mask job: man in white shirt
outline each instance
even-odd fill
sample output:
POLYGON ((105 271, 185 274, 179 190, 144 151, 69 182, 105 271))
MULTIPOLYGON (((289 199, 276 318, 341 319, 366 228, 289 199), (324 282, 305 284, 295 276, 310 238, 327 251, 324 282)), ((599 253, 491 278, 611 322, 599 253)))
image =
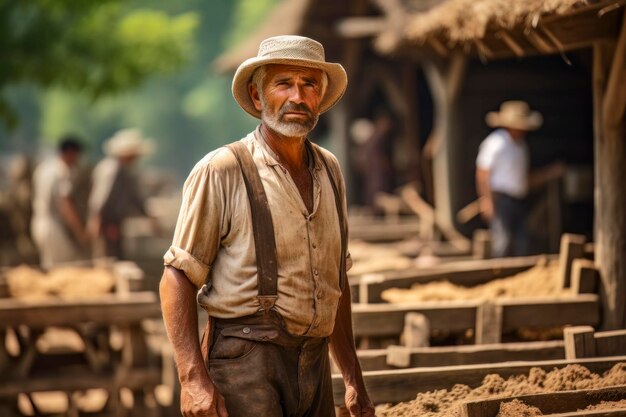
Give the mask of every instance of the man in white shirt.
POLYGON ((71 197, 74 181, 72 173, 78 162, 82 149, 80 142, 72 137, 66 137, 60 142, 57 155, 41 163, 36 169, 33 175, 33 217, 31 223, 32 235, 39 252, 41 265, 45 268, 49 268, 63 262, 74 261, 85 257, 81 247, 87 242, 88 238, 76 207, 71 197))
POLYGON ((496 128, 481 144, 476 162, 476 180, 481 212, 485 220, 489 222, 491 231, 493 257, 528 255, 528 236, 526 226, 526 214, 525 199, 529 190, 563 174, 565 166, 561 163, 556 163, 531 173, 528 148, 525 141, 526 134, 541 127, 543 119, 539 112, 531 111, 527 103, 520 101, 508 101, 502 103, 499 112, 489 112, 486 117, 488 126, 496 128))

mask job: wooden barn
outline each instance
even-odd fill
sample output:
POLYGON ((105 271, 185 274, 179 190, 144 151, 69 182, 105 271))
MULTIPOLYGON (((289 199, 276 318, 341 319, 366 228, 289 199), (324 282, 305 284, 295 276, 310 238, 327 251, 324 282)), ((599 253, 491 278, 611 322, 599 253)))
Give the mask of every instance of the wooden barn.
POLYGON ((400 126, 399 133, 392 141, 396 185, 419 179, 423 196, 434 204, 439 224, 455 226, 455 213, 474 199, 474 163, 479 142, 489 133, 483 116, 507 99, 523 99, 544 115, 545 126, 529 138, 532 165, 539 166, 558 159, 567 163, 573 175, 559 192, 568 208, 555 224, 562 230, 588 234, 595 243, 595 261, 601 273, 605 328, 621 328, 626 326, 626 194, 620 184, 626 176, 626 24, 623 0, 530 0, 522 2, 499 0, 376 0, 327 1, 291 0, 281 2, 253 36, 215 62, 220 71, 232 71, 245 59, 256 54, 260 40, 277 34, 298 34, 313 37, 325 45, 328 60, 341 62, 347 68, 350 84, 345 98, 322 121, 321 137, 332 137, 331 147, 342 161, 348 182, 353 186, 352 201, 359 203, 357 162, 353 157, 356 146, 351 129, 356 119, 371 118, 377 105, 387 106, 400 126), (584 184, 593 178, 593 188, 584 184))

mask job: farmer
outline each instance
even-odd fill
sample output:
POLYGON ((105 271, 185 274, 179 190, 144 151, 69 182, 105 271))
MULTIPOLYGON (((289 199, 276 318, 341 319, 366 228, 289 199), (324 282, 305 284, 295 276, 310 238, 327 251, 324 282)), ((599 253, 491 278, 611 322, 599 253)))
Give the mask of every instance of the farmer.
POLYGON ((258 128, 239 141, 209 153, 194 168, 185 183, 182 204, 172 245, 164 257, 165 269, 160 286, 163 315, 170 340, 173 344, 181 387, 181 408, 184 416, 334 416, 334 410, 328 353, 329 349, 341 371, 346 385, 345 402, 352 416, 374 416, 374 410, 366 392, 355 349, 351 327, 350 293, 345 273, 351 262, 346 247, 347 237, 345 187, 336 157, 307 140, 321 113, 330 109, 342 96, 348 82, 342 65, 325 61, 323 46, 312 39, 296 36, 279 36, 262 41, 257 56, 243 62, 235 74, 232 87, 234 98, 244 110, 262 121, 258 128), (196 298, 209 316, 203 339, 198 344, 196 298))
POLYGON ((489 112, 486 117, 487 124, 496 129, 484 139, 480 146, 476 162, 476 181, 482 217, 490 224, 493 257, 516 256, 528 255, 529 249, 529 241, 526 223, 526 199, 528 191, 563 175, 565 168, 563 163, 557 162, 531 172, 528 149, 525 139, 528 133, 541 127, 543 119, 539 112, 530 110, 529 105, 522 101, 507 101, 502 103, 498 112, 489 112))
POLYGON ((92 179, 93 184, 89 199, 89 209, 88 230, 95 239, 93 253, 94 257, 109 256, 124 259, 122 244, 122 226, 125 219, 134 215, 148 216, 145 207, 144 199, 139 189, 138 181, 133 169, 138 159, 152 151, 153 147, 153 142, 143 137, 142 133, 136 129, 124 129, 119 131, 106 141, 103 146, 106 157, 98 163, 94 169, 92 179))

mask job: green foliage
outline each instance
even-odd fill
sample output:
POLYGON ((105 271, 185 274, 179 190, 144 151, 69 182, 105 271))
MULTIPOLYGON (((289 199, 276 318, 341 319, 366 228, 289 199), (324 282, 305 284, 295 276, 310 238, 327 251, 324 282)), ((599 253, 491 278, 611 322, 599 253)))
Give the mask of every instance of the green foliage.
MULTIPOLYGON (((75 13, 80 26, 72 25, 72 33, 67 35, 74 43, 70 49, 97 49, 87 55, 73 54, 82 59, 93 56, 99 57, 100 65, 89 67, 83 84, 54 81, 35 97, 40 111, 34 112, 26 105, 17 108, 29 110, 20 114, 22 124, 10 135, 0 135, 0 151, 3 146, 3 138, 8 138, 15 149, 20 143, 15 137, 35 133, 41 144, 53 145, 60 136, 68 132, 79 133, 89 142, 88 151, 93 162, 101 155, 101 144, 117 130, 126 127, 138 127, 158 144, 157 151, 148 162, 176 171, 181 180, 203 155, 221 145, 240 138, 254 128, 258 121, 241 110, 233 99, 230 90, 232 75, 216 75, 211 72, 211 63, 221 52, 249 34, 278 0, 125 0, 48 0, 17 0, 22 2, 61 8, 59 14, 75 13), (115 52, 113 68, 103 69, 104 59, 112 53, 110 38, 116 39, 115 43, 125 45, 124 52, 115 52), (81 87, 87 84, 93 85, 93 80, 108 80, 100 85, 112 84, 116 87, 102 90, 81 87), (142 68, 152 68, 143 75, 150 78, 136 87, 142 68), (73 3, 79 10, 71 9, 73 3)), ((19 100, 30 102, 31 91, 19 100)), ((17 103, 13 93, 11 103, 17 103)), ((3 14, 0 0, 0 19, 3 14)), ((59 68, 52 70, 59 76, 59 68)), ((66 64, 57 62, 55 66, 66 64)))
MULTIPOLYGON (((45 87, 58 86, 81 91, 93 97, 134 87, 151 74, 172 73, 194 57, 193 33, 198 24, 198 17, 190 13, 171 18, 161 11, 139 10, 123 13, 120 1, 34 0, 5 2, 0 4, 0 46, 2 65, 0 71, 0 93, 6 86, 17 83, 28 83, 45 87)), ((2 94, 0 100, 0 117, 4 116, 5 122, 15 123, 15 115, 2 94)))

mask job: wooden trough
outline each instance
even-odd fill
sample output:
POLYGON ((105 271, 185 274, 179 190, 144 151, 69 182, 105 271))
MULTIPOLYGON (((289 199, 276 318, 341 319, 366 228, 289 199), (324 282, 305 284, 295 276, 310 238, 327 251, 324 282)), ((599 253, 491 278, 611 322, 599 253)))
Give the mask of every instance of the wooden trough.
POLYGON ((110 415, 120 415, 124 413, 120 400, 120 389, 125 388, 131 391, 135 399, 134 411, 146 416, 157 415, 154 388, 161 383, 161 359, 158 353, 149 349, 142 325, 143 320, 161 318, 160 305, 154 292, 131 292, 123 294, 106 294, 94 298, 77 300, 53 299, 30 301, 0 298, 0 372, 3 376, 0 380, 0 415, 9 417, 21 415, 17 407, 17 396, 23 393, 30 399, 36 414, 40 413, 30 395, 36 392, 60 391, 67 393, 71 410, 74 406, 70 393, 97 388, 107 390, 108 398, 104 413, 110 415), (42 352, 38 346, 39 339, 49 328, 73 329, 84 347, 78 351, 63 347, 42 352), (114 347, 110 339, 113 333, 117 339, 114 347))
MULTIPOLYGON (((588 368, 591 372, 602 373, 612 368, 615 364, 626 361, 626 355, 604 358, 594 358, 570 360, 526 361, 469 365, 415 368, 395 370, 365 371, 363 374, 370 398, 374 404, 393 403, 405 402, 414 399, 417 393, 443 389, 450 389, 456 384, 463 384, 473 387, 479 386, 487 375, 496 373, 506 379, 511 376, 529 373, 530 369, 534 367, 549 371, 555 368, 562 368, 571 364, 579 364, 588 368)), ((344 403, 345 389, 341 375, 333 375, 333 390, 335 404, 339 405, 344 403)))
POLYGON ((471 401, 464 403, 461 407, 461 417, 497 417, 501 404, 514 400, 518 400, 529 406, 538 408, 543 415, 558 416, 568 415, 573 416, 602 416, 609 412, 608 416, 626 415, 626 408, 615 410, 594 410, 580 411, 604 401, 618 401, 626 399, 626 386, 584 390, 577 390, 540 394, 526 395, 493 399, 471 401))
POLYGON ((354 337, 399 337, 404 327, 404 318, 407 313, 414 312, 422 314, 428 319, 431 330, 454 333, 474 329, 476 338, 483 343, 496 343, 500 341, 503 333, 527 326, 542 328, 570 325, 582 325, 597 326, 600 321, 599 297, 594 294, 583 294, 568 298, 553 298, 549 297, 535 298, 498 299, 488 302, 478 300, 437 302, 427 302, 411 304, 353 304, 352 308, 354 337))

